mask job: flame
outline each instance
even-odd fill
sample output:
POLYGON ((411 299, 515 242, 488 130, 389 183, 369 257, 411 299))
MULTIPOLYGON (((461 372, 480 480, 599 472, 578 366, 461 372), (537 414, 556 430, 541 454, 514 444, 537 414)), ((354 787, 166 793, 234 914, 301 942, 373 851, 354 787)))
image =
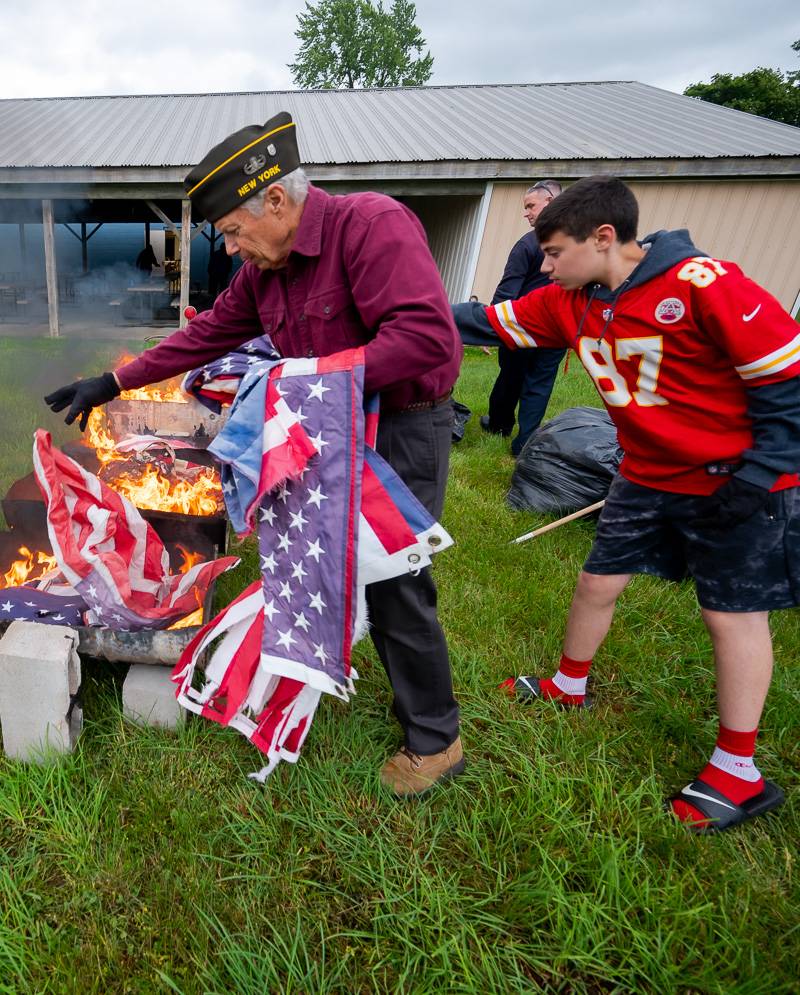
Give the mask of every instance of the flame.
POLYGON ((130 500, 140 509, 155 510, 201 516, 216 515, 220 510, 221 490, 218 476, 212 468, 202 467, 193 481, 173 479, 165 476, 154 466, 146 464, 136 476, 126 472, 105 481, 111 488, 130 500))
POLYGON ((14 561, 8 570, 2 577, 0 588, 19 586, 27 582, 40 579, 49 572, 57 568, 56 558, 42 551, 32 552, 25 546, 19 546, 18 552, 22 559, 14 561))
POLYGON ((202 516, 212 516, 219 513, 223 505, 219 476, 214 468, 204 467, 197 469, 191 481, 164 476, 154 465, 145 464, 134 472, 125 472, 107 476, 102 473, 102 468, 114 462, 130 461, 130 453, 118 452, 114 438, 107 431, 104 417, 100 409, 96 408, 91 412, 86 429, 86 442, 95 452, 102 465, 100 475, 107 485, 130 500, 140 509, 165 511, 202 516))
POLYGON ((127 390, 123 390, 119 397, 123 400, 146 400, 159 402, 188 403, 188 399, 179 386, 166 384, 160 387, 148 386, 127 390))
POLYGON ((182 558, 182 562, 179 568, 179 573, 184 574, 188 572, 191 568, 201 562, 203 558, 202 553, 193 553, 188 550, 181 544, 177 542, 176 547, 182 558))
MULTIPOLYGON (((199 607, 191 614, 178 621, 169 627, 170 630, 179 629, 194 626, 198 626, 203 624, 203 609, 197 589, 195 588, 195 597, 199 607)), ((180 544, 175 544, 182 557, 182 562, 179 568, 179 573, 184 574, 194 566, 201 562, 203 557, 201 553, 192 553, 180 544)))
POLYGON ((192 626, 198 626, 203 624, 203 612, 202 608, 198 608, 195 612, 181 619, 169 627, 170 630, 180 629, 192 626))
POLYGON ((106 429, 104 416, 99 408, 93 408, 88 420, 85 439, 85 444, 94 449, 99 460, 103 464, 116 460, 122 460, 128 457, 117 451, 115 441, 106 429))

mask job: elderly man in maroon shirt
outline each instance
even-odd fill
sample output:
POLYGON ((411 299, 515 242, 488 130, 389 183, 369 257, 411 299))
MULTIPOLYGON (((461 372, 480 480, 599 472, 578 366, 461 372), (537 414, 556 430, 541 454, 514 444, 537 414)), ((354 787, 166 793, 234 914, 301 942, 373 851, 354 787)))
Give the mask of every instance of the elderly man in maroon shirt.
MULTIPOLYGON (((221 231, 229 254, 239 253, 245 263, 211 309, 136 359, 114 371, 61 388, 45 399, 55 411, 70 406, 66 422, 79 418, 82 429, 93 406, 105 403, 122 390, 156 382, 212 360, 266 332, 282 357, 323 356, 358 345, 365 345, 365 391, 380 392, 381 412, 377 448, 435 518, 442 516, 452 421, 451 391, 459 371, 462 349, 445 292, 420 223, 412 213, 391 198, 370 192, 334 197, 309 184, 299 164, 295 127, 288 113, 280 113, 263 125, 245 127, 214 147, 184 181, 195 208, 221 231)), ((367 590, 372 638, 394 690, 394 712, 404 732, 404 746, 383 766, 381 781, 397 795, 417 795, 464 769, 446 641, 437 617, 435 585, 427 569, 417 574, 373 584, 367 590)))

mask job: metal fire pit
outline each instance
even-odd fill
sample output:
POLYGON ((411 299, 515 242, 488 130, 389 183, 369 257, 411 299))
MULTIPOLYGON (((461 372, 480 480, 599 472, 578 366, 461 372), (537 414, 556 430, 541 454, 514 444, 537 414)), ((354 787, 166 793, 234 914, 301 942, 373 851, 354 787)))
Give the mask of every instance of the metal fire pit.
MULTIPOLYGON (((137 663, 173 666, 200 626, 191 626, 182 629, 129 631, 115 630, 102 627, 78 627, 78 652, 83 655, 114 662, 137 663)), ((22 544, 35 551, 53 553, 46 531, 38 534, 31 532, 24 538, 15 530, 0 533, 0 576, 18 556, 17 551, 22 544)), ((199 545, 192 546, 192 551, 201 554, 206 561, 213 558, 217 548, 205 537, 201 536, 199 545)), ((176 543, 162 537, 170 557, 171 569, 179 569, 182 558, 176 543)), ((209 587, 203 606, 203 623, 212 618, 214 583, 209 587)), ((6 630, 11 621, 0 620, 0 636, 6 630)), ((189 545, 189 539, 184 535, 179 541, 181 545, 189 545)), ((177 516, 185 519, 191 516, 177 516)))
MULTIPOLYGON (((194 549, 216 547, 218 556, 223 554, 227 544, 227 519, 223 513, 211 516, 200 516, 146 509, 139 509, 144 519, 150 523, 165 544, 179 542, 194 549)), ((41 535, 47 536, 46 517, 46 508, 33 471, 13 484, 1 503, 6 522, 25 544, 30 546, 41 535)), ((83 449, 89 455, 79 460, 93 473, 90 457, 97 463, 93 451, 80 447, 64 447, 69 455, 74 455, 77 448, 83 449)))

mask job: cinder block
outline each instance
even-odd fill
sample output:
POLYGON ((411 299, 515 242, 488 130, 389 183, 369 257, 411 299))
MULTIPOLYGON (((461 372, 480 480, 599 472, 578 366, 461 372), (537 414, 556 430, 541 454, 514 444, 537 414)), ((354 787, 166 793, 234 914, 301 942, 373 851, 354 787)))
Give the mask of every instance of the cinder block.
POLYGON ((162 666, 143 664, 131 664, 123 685, 123 709, 125 716, 137 723, 156 726, 163 728, 175 728, 182 719, 183 712, 175 697, 175 685, 170 681, 171 670, 162 666))
POLYGON ((44 625, 25 621, 14 621, 0 640, 0 723, 5 754, 16 759, 40 762, 61 753, 71 753, 82 725, 82 714, 78 706, 70 710, 71 697, 78 691, 81 673, 80 659, 77 653, 77 632, 69 627, 44 625))

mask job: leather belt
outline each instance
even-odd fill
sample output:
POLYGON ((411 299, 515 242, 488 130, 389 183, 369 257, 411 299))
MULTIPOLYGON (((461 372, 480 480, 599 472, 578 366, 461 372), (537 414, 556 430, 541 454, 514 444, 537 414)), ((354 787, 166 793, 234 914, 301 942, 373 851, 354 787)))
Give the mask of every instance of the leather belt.
POLYGON ((432 409, 448 401, 452 396, 452 389, 446 393, 434 399, 414 402, 402 408, 391 412, 395 414, 432 409))

